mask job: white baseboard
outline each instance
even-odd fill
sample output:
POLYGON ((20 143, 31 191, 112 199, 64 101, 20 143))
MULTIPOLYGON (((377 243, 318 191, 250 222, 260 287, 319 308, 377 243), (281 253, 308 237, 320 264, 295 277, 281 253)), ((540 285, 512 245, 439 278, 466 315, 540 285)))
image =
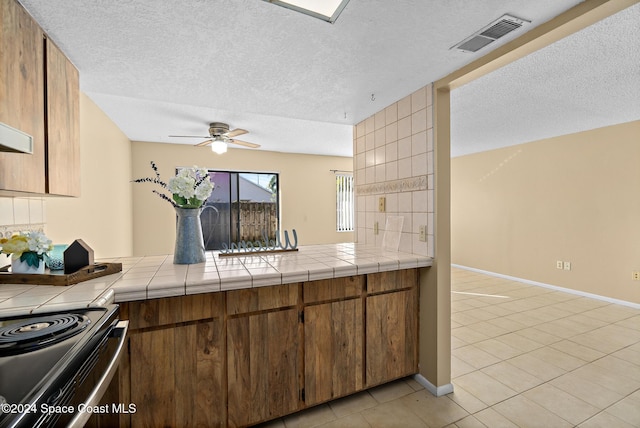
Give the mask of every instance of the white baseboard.
POLYGON ((538 286, 572 294, 608 302, 609 303, 618 304, 636 309, 640 309, 640 304, 599 295, 553 285, 530 280, 511 276, 461 265, 451 264, 452 267, 475 272, 487 275, 520 282, 531 285, 538 286))
POLYGON ((453 384, 450 383, 437 387, 430 382, 424 377, 420 373, 413 376, 416 381, 431 393, 435 396, 439 397, 453 392, 453 384))

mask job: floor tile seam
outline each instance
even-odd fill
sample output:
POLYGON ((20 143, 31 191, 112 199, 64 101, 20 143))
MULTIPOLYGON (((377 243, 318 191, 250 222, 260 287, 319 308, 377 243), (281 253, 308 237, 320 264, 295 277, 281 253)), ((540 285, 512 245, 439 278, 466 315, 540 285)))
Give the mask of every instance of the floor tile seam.
MULTIPOLYGON (((572 340, 574 336, 572 338, 568 338, 564 339, 573 343, 590 349, 591 350, 605 354, 603 357, 598 358, 594 361, 607 356, 613 356, 612 354, 637 345, 640 344, 640 340, 631 344, 615 350, 610 352, 606 352, 583 343, 572 340)), ((593 361, 588 361, 586 362, 590 363, 593 361)), ((586 334, 585 332, 580 334, 586 334)), ((575 357, 581 359, 583 358, 577 357, 575 357)))
MULTIPOLYGON (((511 389, 512 388, 497 379, 493 376, 489 374, 481 371, 487 368, 497 365, 504 362, 508 362, 528 353, 524 353, 510 358, 499 361, 499 362, 490 364, 481 368, 476 369, 470 372, 460 376, 463 376, 472 373, 475 371, 480 371, 484 374, 501 383, 511 389)), ((588 364, 588 362, 580 366, 570 370, 566 370, 551 363, 547 363, 563 371, 563 373, 543 381, 535 387, 548 383, 549 383, 578 369, 588 364)), ((518 369, 523 371, 535 377, 536 375, 525 370, 514 364, 510 363, 510 364, 518 369)), ((547 362, 543 360, 539 360, 545 363, 547 362)), ((529 390, 527 390, 520 393, 521 394, 529 390)), ((529 389, 536 388, 534 387, 529 389)), ((532 358, 536 358, 535 356, 532 358)))
MULTIPOLYGON (((476 323, 490 320, 492 319, 501 318, 500 316, 496 316, 492 318, 482 319, 478 319, 478 321, 473 323, 476 323)), ((456 312, 454 312, 458 314, 461 313, 466 312, 474 309, 471 309, 467 310, 456 312)), ((471 314, 469 314, 470 316, 476 318, 471 314)), ((452 313, 453 315, 453 312, 452 313)))
MULTIPOLYGON (((547 321, 541 324, 544 324, 561 320, 564 320, 571 317, 572 316, 577 314, 569 314, 569 315, 561 317, 556 318, 551 321, 547 321)), ((588 331, 593 331, 598 329, 610 325, 612 325, 612 323, 608 323, 608 324, 598 327, 594 328, 592 328, 588 331)), ((576 332, 575 334, 577 335, 587 333, 585 332, 576 332)))
POLYGON ((502 362, 510 360, 508 359, 516 358, 523 355, 537 350, 542 348, 546 346, 547 345, 542 345, 539 347, 532 350, 527 351, 523 351, 519 349, 515 348, 507 343, 501 342, 503 344, 510 347, 510 348, 515 349, 520 352, 516 355, 508 357, 502 357, 484 349, 480 348, 478 349, 480 349, 496 358, 500 359, 501 361, 502 362))
POLYGON ((608 409, 625 400, 632 396, 632 395, 637 393, 640 392, 640 387, 636 389, 623 397, 619 400, 606 407, 605 409, 602 409, 602 411, 606 411, 608 409))
MULTIPOLYGON (((549 380, 548 383, 560 377, 576 372, 576 371, 592 364, 591 362, 585 362, 585 364, 581 365, 570 370, 566 370, 566 373, 549 380)), ((620 394, 620 391, 611 389, 605 386, 600 384, 592 379, 591 377, 586 380, 595 384, 604 389, 613 393, 620 394)), ((626 396, 621 399, 621 400, 638 391, 640 391, 640 387, 639 387, 626 396)), ((581 398, 576 396, 568 391, 562 390, 576 398, 581 400, 581 398)), ((603 358, 612 354, 608 354, 600 358, 603 358)))
MULTIPOLYGON (((536 401, 524 396, 525 393, 535 388, 535 387, 528 390, 518 394, 518 395, 527 400, 544 409, 548 412, 556 416, 569 424, 573 427, 578 427, 585 422, 595 415, 593 415, 584 420, 580 421, 578 424, 574 424, 574 423, 566 419, 561 415, 539 403, 536 401)), ((510 419, 505 415, 501 413, 498 409, 492 409, 497 412, 512 422, 517 425, 516 422, 510 419)), ((585 402, 579 398, 569 394, 573 397, 587 404, 590 404, 585 402)), ((596 414, 604 412, 603 410, 599 410, 596 414)))
MULTIPOLYGON (((609 388, 594 381, 591 382, 598 384, 600 387, 617 394, 620 394, 620 391, 609 388)), ((640 381, 637 381, 639 385, 638 387, 629 394, 630 395, 636 392, 640 391, 640 381)), ((588 363, 569 372, 571 372, 585 367, 592 364, 592 362, 588 363)), ((604 358, 612 354, 608 354, 594 361, 604 358)), ((604 368, 605 367, 599 366, 600 368, 604 368)))
POLYGON ((348 395, 343 397, 341 397, 336 400, 329 401, 327 404, 330 409, 336 418, 336 419, 340 419, 354 414, 358 414, 365 411, 369 410, 380 405, 384 404, 375 399, 368 389, 359 392, 364 392, 372 399, 373 399, 376 404, 373 406, 366 409, 361 410, 348 413, 342 416, 338 416, 334 410, 331 404, 335 404, 339 401, 346 398, 351 397, 354 395, 358 394, 358 392, 352 395, 348 395))
MULTIPOLYGON (((468 391, 467 392, 486 405, 488 406, 484 409, 479 410, 471 414, 472 417, 483 411, 490 408, 518 427, 517 422, 511 419, 497 409, 497 406, 516 397, 520 396, 551 413, 563 420, 574 427, 580 426, 574 424, 541 404, 525 396, 523 394, 552 381, 550 380, 520 392, 516 391, 516 394, 490 405, 485 402, 468 391)), ((562 391, 581 401, 585 401, 563 390, 562 391)), ((590 417, 579 423, 581 424, 590 419, 590 417)), ((503 384, 502 382, 492 377, 495 380, 503 384)), ((601 410, 597 413, 601 413, 605 410, 601 410)), ((505 384, 510 390, 512 388, 505 384)))
POLYGON ((597 413, 586 420, 581 422, 581 424, 584 424, 597 417, 605 413, 606 413, 610 416, 615 418, 616 419, 621 421, 622 422, 626 422, 615 415, 605 411, 610 407, 610 406, 605 409, 603 409, 598 412, 597 413))
MULTIPOLYGON (((486 340, 494 339, 511 334, 520 332, 533 327, 527 327, 522 329, 516 330, 511 330, 505 333, 500 333, 494 336, 489 336, 475 342, 469 343, 461 339, 456 336, 456 339, 464 341, 468 345, 473 345, 486 340)), ((522 336, 537 343, 541 345, 540 347, 548 346, 548 344, 541 343, 533 339, 529 339, 527 336, 522 336)), ((464 325, 456 328, 469 328, 474 329, 468 325, 464 325)), ((559 337, 557 342, 552 342, 553 344, 566 339, 559 337)), ((475 330, 473 331, 477 333, 482 333, 479 331, 475 330)), ((532 350, 528 351, 524 351, 525 353, 534 351, 532 350)), ((501 342, 509 346, 512 346, 503 342, 501 342)), ((536 350, 541 348, 535 348, 536 350)), ((498 327, 500 326, 495 326, 498 327)))
POLYGON ((631 348, 640 344, 640 341, 637 342, 626 346, 620 349, 607 354, 601 358, 604 358, 610 356, 616 358, 639 367, 638 368, 640 371, 640 360, 636 363, 628 360, 624 358, 614 355, 615 354, 626 349, 627 349, 631 348))
POLYGON ((598 352, 604 354, 604 355, 593 360, 589 361, 587 361, 582 358, 576 356, 574 357, 587 362, 587 364, 591 364, 594 362, 609 356, 613 356, 615 358, 619 358, 612 355, 616 352, 618 352, 621 350, 634 345, 632 344, 611 352, 605 352, 601 350, 596 349, 587 345, 583 343, 572 340, 572 338, 566 338, 568 339, 563 339, 565 340, 573 343, 574 344, 585 347, 596 352, 598 352))
MULTIPOLYGON (((535 328, 535 326, 525 326, 527 327, 515 330, 511 330, 505 333, 503 333, 493 337, 492 338, 497 340, 498 337, 500 337, 515 333, 517 333, 521 332, 530 328, 535 328)), ((550 345, 548 344, 540 343, 534 339, 530 339, 530 338, 523 334, 520 334, 527 339, 531 340, 541 345, 541 346, 532 350, 526 351, 523 353, 528 353, 541 348, 550 345)), ((552 335, 556 337, 560 340, 552 343, 556 343, 566 339, 556 336, 555 335, 551 333, 547 333, 552 335)), ((545 331, 539 330, 540 331, 544 333, 546 333, 545 331)))
MULTIPOLYGON (((407 396, 412 394, 407 394, 379 404, 375 408, 381 405, 388 404, 396 402, 404 408, 408 412, 414 416, 419 420, 424 422, 427 427, 430 425, 408 406, 401 401, 407 396)), ((370 409, 359 412, 363 417, 367 423, 367 424, 371 425, 366 418, 363 413, 370 409)))

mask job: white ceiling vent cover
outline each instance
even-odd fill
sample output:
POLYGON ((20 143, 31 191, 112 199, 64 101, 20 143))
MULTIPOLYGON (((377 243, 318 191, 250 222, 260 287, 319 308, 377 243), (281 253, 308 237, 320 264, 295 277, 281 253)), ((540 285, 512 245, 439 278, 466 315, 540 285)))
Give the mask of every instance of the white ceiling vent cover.
POLYGON ((516 30, 526 24, 530 24, 530 21, 522 19, 509 15, 503 15, 503 16, 452 47, 449 49, 457 49, 464 52, 476 52, 496 40, 516 30))

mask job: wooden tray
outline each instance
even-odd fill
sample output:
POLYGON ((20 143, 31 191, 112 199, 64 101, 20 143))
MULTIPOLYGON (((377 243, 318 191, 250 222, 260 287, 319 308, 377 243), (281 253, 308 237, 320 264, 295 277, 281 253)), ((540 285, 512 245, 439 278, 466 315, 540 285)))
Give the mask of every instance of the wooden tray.
POLYGON ((64 286, 68 286, 92 279, 108 275, 122 271, 122 263, 97 263, 91 266, 87 266, 71 274, 58 273, 40 274, 15 274, 8 272, 10 265, 0 268, 0 284, 6 284, 10 283, 15 284, 45 285, 64 286))

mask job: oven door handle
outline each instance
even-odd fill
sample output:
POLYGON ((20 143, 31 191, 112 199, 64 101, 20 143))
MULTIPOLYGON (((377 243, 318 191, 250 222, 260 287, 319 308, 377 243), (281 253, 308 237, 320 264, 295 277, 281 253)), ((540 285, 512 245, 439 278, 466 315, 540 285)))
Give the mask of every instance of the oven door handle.
MULTIPOLYGON (((118 337, 118 343, 116 351, 108 364, 107 368, 101 377, 84 404, 89 407, 97 406, 108 387, 118 367, 119 363, 120 357, 124 349, 124 345, 128 329, 129 321, 123 320, 118 322, 111 332, 111 337, 118 337)), ((79 428, 83 427, 91 416, 91 412, 77 412, 67 427, 79 428)))

